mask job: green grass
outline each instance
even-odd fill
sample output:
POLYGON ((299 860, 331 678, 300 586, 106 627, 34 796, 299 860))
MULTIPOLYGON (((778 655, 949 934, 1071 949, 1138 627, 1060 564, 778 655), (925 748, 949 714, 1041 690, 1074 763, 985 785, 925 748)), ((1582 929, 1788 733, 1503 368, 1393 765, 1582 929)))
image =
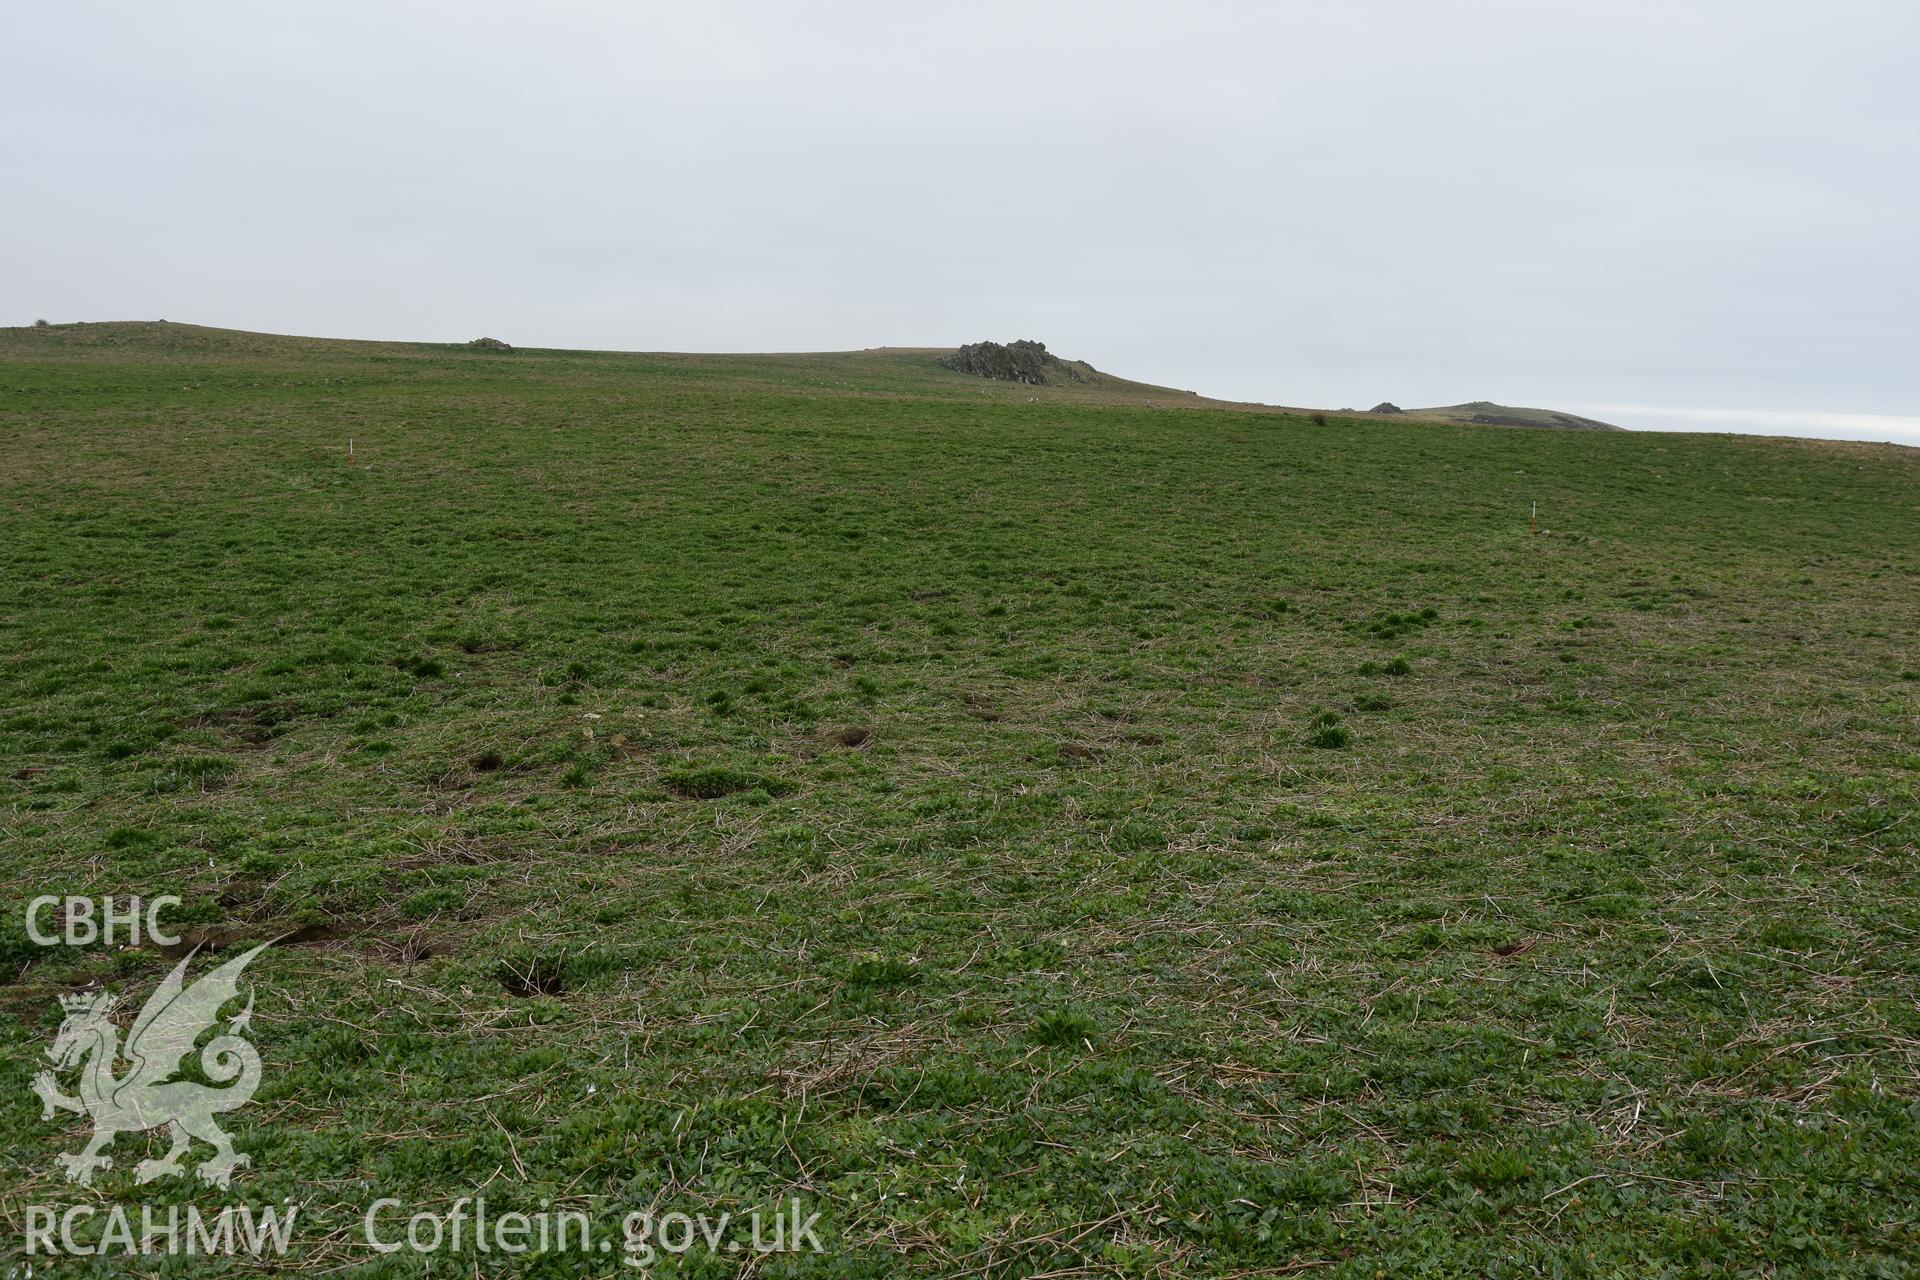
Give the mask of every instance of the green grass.
POLYGON ((1410 409, 1405 411, 1411 417, 1427 420, 1518 427, 1587 430, 1623 430, 1616 426, 1593 419, 1556 410, 1498 405, 1484 400, 1457 405, 1410 409))
MULTIPOLYGON (((768 1260, 754 1275, 1479 1276, 1902 1275, 1919 1252, 1920 454, 1876 446, 1474 427, 1241 412, 1132 385, 1012 390, 937 370, 929 353, 693 358, 336 343, 133 325, 0 331, 0 794, 4 794, 0 1111, 4 1211, 76 1199, 52 1164, 83 1127, 41 1120, 27 1084, 60 1017, 54 996, 98 979, 141 997, 172 962, 151 950, 42 951, 25 940, 22 908, 36 893, 180 893, 186 922, 215 940, 294 935, 255 964, 265 1084, 229 1127, 255 1162, 226 1197, 131 1179, 141 1141, 122 1136, 103 1197, 304 1204, 299 1271, 420 1275, 417 1260, 373 1262, 356 1224, 375 1195, 444 1206, 483 1187, 498 1212, 551 1200, 613 1222, 632 1207, 737 1210, 795 1195, 819 1211, 830 1254, 768 1260)), ((534 1258, 524 1274, 608 1276, 604 1258, 534 1258)), ((686 1274, 736 1275, 736 1256, 693 1254, 686 1274)), ((219 1274, 132 1262, 101 1274, 219 1274)))

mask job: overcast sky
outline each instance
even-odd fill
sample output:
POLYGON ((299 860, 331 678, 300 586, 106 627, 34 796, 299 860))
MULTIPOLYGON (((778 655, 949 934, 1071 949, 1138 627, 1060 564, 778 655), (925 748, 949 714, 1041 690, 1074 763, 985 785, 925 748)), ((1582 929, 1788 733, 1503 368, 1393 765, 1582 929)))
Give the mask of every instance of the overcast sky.
POLYGON ((1327 407, 1495 401, 1572 409, 1632 425, 1920 440, 1920 11, 1911 0, 1568 0, 1366 0, 1184 5, 560 3, 105 3, 11 6, 0 45, 6 322, 149 318, 318 335, 652 350, 814 350, 1034 337, 1108 371, 1218 396, 1327 407))

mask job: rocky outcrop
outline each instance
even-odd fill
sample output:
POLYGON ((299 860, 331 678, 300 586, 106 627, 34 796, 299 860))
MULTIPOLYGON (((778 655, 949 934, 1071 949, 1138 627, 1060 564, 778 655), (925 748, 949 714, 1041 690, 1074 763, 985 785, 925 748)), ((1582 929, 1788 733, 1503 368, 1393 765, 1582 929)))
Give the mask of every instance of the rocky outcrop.
POLYGON ((1382 402, 1368 411, 1374 414, 1399 414, 1404 412, 1402 409, 1390 402, 1382 402))
POLYGON ((990 379, 1036 385, 1050 385, 1056 377, 1077 383, 1085 380, 1079 368, 1050 354, 1043 343, 1030 340, 1017 340, 1009 344, 985 341, 964 345, 940 364, 956 371, 990 379))
POLYGON ((502 340, 495 338, 482 336, 471 341, 467 344, 470 349, 500 352, 508 352, 514 350, 509 344, 502 340))

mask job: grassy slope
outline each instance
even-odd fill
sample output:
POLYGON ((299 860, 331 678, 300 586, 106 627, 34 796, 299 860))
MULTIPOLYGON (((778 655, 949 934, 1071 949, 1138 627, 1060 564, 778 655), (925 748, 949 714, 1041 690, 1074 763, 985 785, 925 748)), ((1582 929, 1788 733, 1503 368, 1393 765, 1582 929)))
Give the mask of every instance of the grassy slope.
MULTIPOLYGON (((1342 421, 1147 407, 1158 392, 985 388, 908 351, 808 357, 624 356, 270 340, 174 325, 0 332, 1 790, 5 793, 0 1202, 63 1202, 51 1156, 79 1145, 77 1123, 43 1124, 25 1086, 71 985, 102 976, 143 994, 169 962, 146 951, 52 956, 24 945, 19 907, 36 892, 181 892, 214 934, 308 930, 257 965, 266 1084, 231 1126, 256 1163, 234 1196, 298 1199, 341 1236, 305 1247, 303 1268, 366 1263, 354 1222, 372 1196, 584 1204, 609 1220, 635 1204, 731 1208, 797 1191, 825 1213, 835 1258, 769 1262, 758 1275, 1119 1273, 1209 1276, 1321 1262, 1316 1274, 1897 1274, 1915 1253, 1920 691, 1920 454, 1873 446, 1342 421), (1323 712, 1348 732, 1345 747, 1309 744, 1323 712)), ((139 1199, 130 1177, 139 1143, 123 1137, 106 1195, 139 1199)), ((609 1275, 604 1261, 561 1257, 537 1275, 609 1275)))
POLYGON ((1526 426, 1579 430, 1623 430, 1614 425, 1556 410, 1498 405, 1484 401, 1455 405, 1413 409, 1406 412, 1411 416, 1424 419, 1487 425, 1526 426))

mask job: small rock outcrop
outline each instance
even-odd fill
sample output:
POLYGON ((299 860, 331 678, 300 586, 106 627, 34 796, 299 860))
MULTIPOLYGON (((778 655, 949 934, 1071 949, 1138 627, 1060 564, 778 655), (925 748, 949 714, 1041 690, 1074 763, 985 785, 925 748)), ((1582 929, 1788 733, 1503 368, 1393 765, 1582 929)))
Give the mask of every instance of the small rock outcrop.
POLYGON ((1080 369, 1048 352, 1043 343, 1023 339, 1007 344, 985 341, 964 345, 952 356, 940 362, 945 368, 990 379, 1036 385, 1051 385, 1053 375, 1075 382, 1085 381, 1080 369))
POLYGON ((1382 402, 1372 408, 1369 412, 1375 414, 1399 414, 1405 411, 1390 402, 1382 402))
POLYGON ((513 351, 512 347, 504 341, 496 338, 483 336, 472 340, 467 344, 469 348, 479 350, 504 352, 513 351))

